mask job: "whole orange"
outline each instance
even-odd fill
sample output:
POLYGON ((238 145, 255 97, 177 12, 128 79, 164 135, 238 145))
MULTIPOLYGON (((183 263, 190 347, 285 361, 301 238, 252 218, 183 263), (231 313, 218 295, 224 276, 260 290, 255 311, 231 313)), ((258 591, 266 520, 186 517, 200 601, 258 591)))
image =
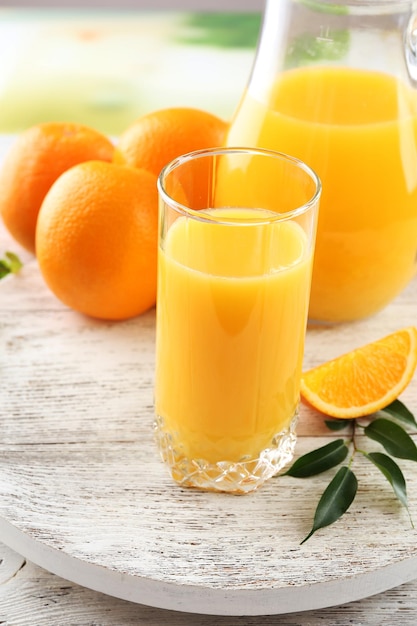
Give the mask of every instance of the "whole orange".
POLYGON ((36 125, 22 132, 17 139, 6 156, 0 172, 0 213, 6 227, 17 242, 30 252, 35 252, 35 232, 38 213, 44 197, 54 181, 66 170, 79 163, 90 160, 113 161, 114 146, 110 140, 99 132, 87 126, 66 122, 51 122, 36 125))
POLYGON ((47 193, 39 213, 36 234, 36 247, 39 266, 46 283, 55 295, 68 306, 84 314, 103 319, 121 320, 138 315, 154 305, 156 298, 156 287, 158 200, 155 175, 144 170, 98 161, 90 161, 75 166, 60 176, 47 193))
POLYGON ((132 166, 146 169, 158 176, 163 167, 174 158, 191 151, 223 145, 228 125, 225 121, 210 113, 200 109, 181 107, 156 110, 141 117, 125 130, 120 137, 114 157, 116 162, 128 164, 132 166))

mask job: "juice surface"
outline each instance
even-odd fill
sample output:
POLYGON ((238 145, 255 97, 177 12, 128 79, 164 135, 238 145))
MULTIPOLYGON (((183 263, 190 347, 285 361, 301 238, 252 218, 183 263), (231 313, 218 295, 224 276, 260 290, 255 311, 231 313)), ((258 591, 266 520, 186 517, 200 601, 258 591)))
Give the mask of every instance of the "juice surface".
MULTIPOLYGON (((225 460, 236 461, 245 456, 256 458, 261 450, 270 445, 273 436, 288 427, 296 411, 299 398, 299 382, 303 353, 311 263, 311 257, 305 233, 298 224, 286 222, 245 227, 231 224, 209 224, 180 216, 169 230, 164 247, 159 253, 157 328, 156 410, 171 432, 176 432, 183 443, 184 455, 190 458, 203 458, 210 462, 225 460)), ((269 211, 250 209, 213 209, 210 214, 249 223, 253 219, 270 215, 269 211)))
POLYGON ((227 145, 250 145, 279 150, 300 158, 313 168, 322 180, 323 190, 320 206, 309 315, 312 320, 344 321, 365 317, 382 308, 404 288, 416 270, 417 235, 417 96, 395 78, 382 73, 334 67, 311 67, 285 71, 279 78, 264 101, 254 98, 249 92, 245 94, 232 124, 227 145))

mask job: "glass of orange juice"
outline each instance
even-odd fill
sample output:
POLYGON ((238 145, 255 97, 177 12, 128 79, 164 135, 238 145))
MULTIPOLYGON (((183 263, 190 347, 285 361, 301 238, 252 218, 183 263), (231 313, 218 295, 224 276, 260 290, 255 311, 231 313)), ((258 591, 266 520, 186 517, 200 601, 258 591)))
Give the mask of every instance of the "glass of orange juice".
POLYGON ((210 490, 243 493, 252 491, 291 461, 295 444, 300 381, 309 298, 312 262, 321 184, 315 173, 301 161, 279 153, 260 149, 218 148, 183 155, 165 166, 158 180, 160 202, 155 399, 156 409, 155 432, 163 460, 168 464, 173 478, 182 485, 210 490))

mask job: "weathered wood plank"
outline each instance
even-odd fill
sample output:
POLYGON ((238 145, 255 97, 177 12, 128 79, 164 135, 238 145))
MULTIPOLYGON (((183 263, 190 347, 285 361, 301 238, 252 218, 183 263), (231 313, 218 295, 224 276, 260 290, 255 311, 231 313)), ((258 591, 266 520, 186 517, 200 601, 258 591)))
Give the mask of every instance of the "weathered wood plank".
POLYGON ((0 542, 0 587, 9 581, 12 577, 16 575, 19 570, 23 567, 25 563, 25 559, 20 555, 6 546, 0 542))
MULTIPOLYGON (((348 624, 374 626, 399 626, 414 625, 417 612, 417 581, 411 582, 378 595, 345 605, 300 613, 275 616, 226 617, 191 614, 157 609, 121 600, 95 592, 69 582, 42 569, 28 561, 12 580, 0 586, 0 623, 4 622, 9 626, 175 626, 319 626, 325 624, 333 626, 348 624)), ((0 545, 0 555, 4 550, 0 545)))

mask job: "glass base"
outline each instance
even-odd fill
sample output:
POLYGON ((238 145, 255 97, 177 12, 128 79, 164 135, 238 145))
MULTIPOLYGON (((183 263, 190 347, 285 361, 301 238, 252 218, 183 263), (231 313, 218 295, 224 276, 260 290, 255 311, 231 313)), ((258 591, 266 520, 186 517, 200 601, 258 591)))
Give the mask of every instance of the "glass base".
POLYGON ((186 457, 182 451, 180 442, 175 440, 175 435, 166 428, 162 417, 157 416, 154 423, 155 435, 162 459, 168 466, 173 479, 183 487, 192 487, 204 490, 227 492, 235 494, 243 494, 251 492, 259 487, 268 479, 275 475, 289 463, 293 458, 296 441, 296 434, 295 430, 298 417, 297 411, 288 428, 284 431, 277 433, 272 439, 269 446, 262 451, 257 458, 243 458, 238 461, 222 461, 211 463, 203 459, 191 459, 186 457))

